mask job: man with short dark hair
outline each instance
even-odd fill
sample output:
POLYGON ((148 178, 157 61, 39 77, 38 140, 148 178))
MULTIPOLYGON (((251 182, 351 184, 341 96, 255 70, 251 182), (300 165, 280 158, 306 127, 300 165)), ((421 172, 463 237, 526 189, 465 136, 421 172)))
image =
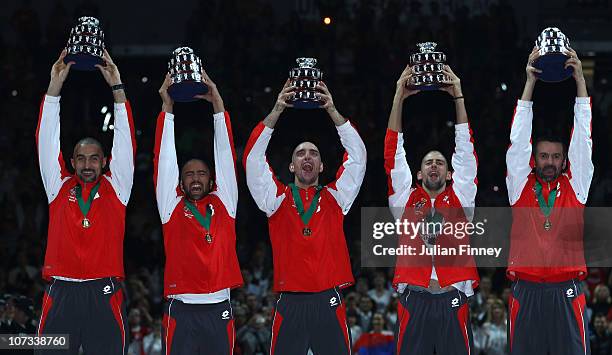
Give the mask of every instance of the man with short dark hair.
POLYGON ((420 183, 412 186, 413 177, 406 158, 402 128, 402 117, 403 105, 406 98, 420 91, 407 86, 413 75, 411 68, 407 66, 396 83, 396 91, 388 123, 384 148, 385 168, 388 178, 388 201, 395 220, 404 220, 417 225, 423 221, 434 226, 431 230, 415 235, 399 235, 400 245, 416 249, 415 255, 397 256, 393 284, 401 295, 398 304, 398 317, 395 332, 395 348, 398 355, 430 354, 435 350, 437 354, 452 355, 469 355, 473 347, 468 300, 478 283, 479 277, 473 257, 459 253, 461 247, 469 246, 469 237, 457 235, 442 226, 445 222, 464 224, 471 221, 474 213, 476 192, 477 160, 460 81, 458 77, 449 66, 444 66, 443 72, 449 78, 441 89, 452 96, 456 112, 455 137, 455 151, 451 159, 452 172, 445 156, 439 151, 431 150, 421 160, 420 168, 416 175, 420 183), (432 255, 421 252, 426 249, 433 250, 437 247, 456 251, 457 255, 432 255))
POLYGON ((238 195, 235 162, 235 155, 230 118, 217 87, 206 72, 202 71, 204 82, 208 87, 208 93, 195 97, 210 102, 213 107, 214 140, 213 144, 215 173, 202 159, 191 159, 183 164, 180 175, 175 146, 173 102, 167 91, 172 82, 168 74, 159 92, 162 100, 162 109, 157 120, 154 165, 154 182, 159 213, 162 222, 166 262, 164 276, 164 296, 168 299, 164 309, 162 340, 164 354, 233 354, 235 339, 234 319, 230 301, 230 290, 243 284, 237 257, 235 223, 238 195))
POLYGON ((70 354, 77 354, 81 345, 87 354, 127 354, 126 318, 124 295, 119 281, 124 278, 123 259, 123 245, 126 207, 129 201, 133 180, 135 148, 134 126, 130 108, 117 67, 105 49, 103 59, 105 65, 96 65, 111 88, 114 99, 114 136, 111 157, 105 157, 101 144, 93 138, 82 139, 76 145, 70 160, 75 173, 71 174, 67 171, 60 147, 60 91, 74 62, 64 63, 65 49, 51 69, 51 80, 41 107, 36 137, 41 175, 49 203, 49 227, 45 260, 42 272, 43 278, 49 282, 42 303, 42 311, 38 334, 69 334, 70 354), (104 172, 108 162, 109 170, 104 172))
POLYGON ((346 310, 339 289, 352 285, 354 281, 343 229, 343 221, 358 193, 365 174, 366 160, 366 148, 356 130, 336 109, 327 86, 321 81, 317 87, 324 108, 335 125, 346 152, 335 181, 324 186, 320 186, 319 175, 324 170, 319 148, 311 142, 302 142, 294 149, 289 167, 295 178, 288 186, 277 180, 266 159, 265 153, 278 119, 285 108, 292 104, 287 102, 293 95, 294 87, 287 81, 277 98, 275 106, 265 119, 254 128, 245 149, 244 160, 248 187, 257 205, 267 215, 274 262, 274 291, 280 293, 275 310, 272 331, 271 354, 305 355, 309 347, 317 354, 350 354, 350 336, 346 319, 346 310))
POLYGON ((572 67, 577 90, 574 108, 574 125, 568 150, 558 138, 548 137, 531 142, 533 114, 531 100, 539 70, 532 66, 539 56, 537 48, 533 48, 526 66, 527 79, 521 98, 517 103, 510 133, 511 144, 506 155, 507 174, 506 181, 513 218, 507 276, 513 281, 512 294, 509 300, 509 341, 511 354, 589 354, 589 348, 585 298, 581 282, 586 276, 586 266, 583 248, 583 214, 594 169, 592 161, 591 116, 591 105, 581 64, 575 51, 569 50, 565 67, 572 67))
POLYGON ((608 322, 605 314, 601 313, 596 313, 593 318, 593 332, 590 336, 590 342, 592 353, 592 355, 612 355, 612 337, 608 329, 608 322))

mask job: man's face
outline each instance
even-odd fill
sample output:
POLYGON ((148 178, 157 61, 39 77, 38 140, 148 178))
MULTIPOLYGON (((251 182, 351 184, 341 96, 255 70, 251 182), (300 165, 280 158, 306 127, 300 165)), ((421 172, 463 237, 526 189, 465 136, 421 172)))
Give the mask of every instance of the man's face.
POLYGON ((606 318, 604 317, 599 316, 594 319, 593 323, 595 330, 599 333, 601 333, 605 331, 607 325, 606 322, 606 318))
POLYGON ((421 165, 421 170, 417 173, 417 177, 427 189, 437 191, 445 187, 446 181, 451 179, 451 175, 448 170, 448 166, 445 158, 439 151, 432 151, 427 153, 423 159, 421 165))
POLYGON ((555 180, 560 175, 566 164, 562 143, 556 142, 542 141, 537 143, 535 154, 536 174, 545 182, 550 182, 555 180))
POLYGON ((80 144, 75 147, 71 161, 71 163, 78 177, 84 182, 93 182, 97 180, 106 164, 107 160, 103 155, 101 148, 97 145, 93 144, 80 144))
POLYGON ((198 200, 204 197, 212 188, 212 183, 210 170, 206 164, 199 160, 189 160, 183 167, 181 175, 181 189, 190 200, 198 200))
POLYGON ((319 174, 323 171, 323 166, 318 148, 313 143, 305 142, 297 146, 294 151, 292 157, 292 161, 289 167, 290 172, 294 173, 298 181, 302 184, 308 186, 315 185, 318 181, 319 174))

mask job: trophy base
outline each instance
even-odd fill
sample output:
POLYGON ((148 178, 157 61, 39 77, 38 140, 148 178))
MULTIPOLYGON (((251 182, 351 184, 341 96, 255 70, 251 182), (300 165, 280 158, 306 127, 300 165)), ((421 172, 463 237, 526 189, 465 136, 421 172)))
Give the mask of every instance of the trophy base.
POLYGON ((80 71, 94 71, 98 69, 94 66, 97 64, 103 65, 103 61, 102 58, 90 54, 80 53, 73 54, 67 54, 64 58, 64 63, 68 63, 72 61, 75 62, 71 68, 80 71))
POLYGON ((199 100, 193 96, 206 94, 208 92, 208 88, 203 82, 188 81, 177 83, 178 84, 172 84, 168 89, 168 93, 174 101, 179 102, 191 102, 199 100))
POLYGON ((430 84, 412 85, 408 85, 409 88, 414 90, 427 91, 434 91, 439 89, 443 87, 449 86, 449 84, 439 83, 434 83, 430 84))
POLYGON ((301 99, 290 102, 293 104, 293 108, 300 109, 317 109, 321 107, 322 103, 321 101, 313 100, 304 100, 301 99))
POLYGON ((565 80, 571 76, 573 72, 573 67, 564 68, 565 63, 568 58, 564 53, 549 53, 538 58, 534 65, 535 68, 542 70, 542 73, 536 73, 539 79, 545 82, 560 82, 565 80))

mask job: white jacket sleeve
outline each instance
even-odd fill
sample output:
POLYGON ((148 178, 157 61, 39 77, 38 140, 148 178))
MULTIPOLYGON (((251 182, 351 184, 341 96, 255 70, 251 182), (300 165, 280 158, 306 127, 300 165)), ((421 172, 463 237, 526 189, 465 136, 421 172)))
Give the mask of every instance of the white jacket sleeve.
POLYGON ((358 194, 365 175, 367 158, 367 152, 364 144, 356 129, 348 121, 340 126, 336 127, 342 144, 346 151, 344 155, 343 162, 337 173, 336 180, 332 183, 327 185, 328 190, 335 199, 345 215, 349 212, 351 206, 358 194))
POLYGON ((506 179, 509 201, 510 205, 514 205, 519 198, 530 174, 532 170, 530 163, 532 154, 532 147, 531 140, 533 113, 532 106, 534 102, 518 100, 515 110, 512 123, 510 135, 510 146, 507 151, 506 158, 507 174, 506 179))
POLYGON ((267 161, 265 153, 273 132, 273 130, 260 122, 253 131, 249 139, 245 148, 243 162, 245 167, 247 184, 250 192, 258 207, 269 217, 275 213, 281 204, 285 197, 284 191, 286 187, 277 180, 267 161))
POLYGON ((170 219, 171 215, 181 199, 177 192, 177 188, 179 183, 179 171, 175 147, 174 126, 174 115, 170 113, 161 112, 158 117, 156 132, 156 136, 154 158, 154 180, 155 190, 158 208, 162 224, 167 223, 170 219))
POLYGON ((60 97, 50 96, 46 95, 43 100, 40 110, 38 127, 36 133, 38 156, 41 175, 49 204, 56 198, 64 182, 69 179, 68 173, 65 168, 63 158, 60 147, 60 97))
POLYGON ((215 173, 215 181, 217 188, 213 193, 219 197, 231 217, 235 218, 238 200, 238 192, 235 161, 235 156, 230 119, 228 112, 220 112, 213 115, 214 123, 214 151, 215 173))
POLYGON ((388 199, 392 214, 396 219, 400 219, 402 216, 412 190, 412 174, 406 159, 406 153, 404 147, 403 133, 393 131, 388 129, 385 137, 384 152, 385 169, 388 179, 388 199))
POLYGON ((111 175, 109 179, 120 201, 126 206, 129 200, 133 183, 134 171, 134 162, 136 147, 133 119, 129 102, 124 103, 114 103, 114 129, 113 144, 109 166, 111 175))
POLYGON ((594 170, 594 166, 592 160, 592 149, 591 126, 592 115, 591 108, 591 102, 589 97, 577 97, 574 107, 574 120, 572 133, 568 152, 570 179, 570 183, 576 195, 576 197, 582 204, 586 203, 594 170))

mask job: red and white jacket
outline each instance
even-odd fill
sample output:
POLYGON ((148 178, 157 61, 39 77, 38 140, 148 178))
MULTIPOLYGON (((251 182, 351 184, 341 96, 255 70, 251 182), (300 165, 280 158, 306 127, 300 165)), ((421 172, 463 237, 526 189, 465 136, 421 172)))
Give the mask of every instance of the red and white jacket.
MULTIPOLYGON (((273 253, 274 273, 274 291, 279 292, 317 292, 338 286, 345 287, 354 283, 343 227, 343 221, 358 193, 364 177, 367 159, 365 146, 357 131, 350 123, 350 121, 336 127, 342 144, 346 151, 344 156, 343 163, 337 173, 335 181, 327 185, 321 190, 318 207, 309 223, 313 235, 303 236, 303 223, 296 208, 290 188, 277 180, 266 159, 265 153, 273 132, 270 128, 259 122, 252 133, 245 148, 244 159, 248 187, 257 205, 268 216, 269 230, 273 253)), ((299 190, 306 211, 309 207, 315 192, 315 187, 299 190)))
MULTIPOLYGON (((477 188, 477 161, 470 129, 468 123, 455 125, 455 151, 452 157, 452 184, 448 184, 445 190, 435 198, 433 205, 428 193, 420 186, 412 188, 412 174, 407 162, 404 148, 403 133, 388 129, 385 138, 385 168, 388 178, 389 194, 388 198, 392 213, 396 219, 406 219, 417 222, 419 214, 426 215, 433 208, 444 216, 445 220, 451 222, 462 222, 471 221, 474 211, 477 188)), ((435 274, 441 287, 452 285, 469 295, 473 294, 472 288, 476 287, 479 279, 473 256, 450 256, 436 255, 435 274)), ((431 256, 425 255, 398 256, 393 284, 402 292, 406 284, 424 287, 428 287, 432 277, 433 261, 431 256)), ((441 234, 435 243, 442 248, 456 248, 462 244, 469 245, 469 237, 457 238, 452 235, 441 234)), ((418 237, 401 236, 399 242, 416 248, 418 254, 425 242, 418 237)))
POLYGON ((43 269, 43 278, 60 277, 74 279, 92 279, 106 277, 124 277, 123 260, 123 244, 125 224, 125 212, 130 196, 133 181, 135 149, 134 126, 129 102, 114 104, 114 134, 112 150, 109 159, 109 171, 101 176, 98 181, 84 184, 76 174, 72 175, 67 171, 60 147, 60 97, 45 96, 41 104, 39 120, 36 135, 40 170, 49 205, 49 221, 47 247, 43 269), (100 186, 87 217, 91 222, 91 228, 82 228, 83 216, 79 208, 75 192, 77 183, 82 186, 83 199, 87 199, 91 190, 99 180, 100 186))
POLYGON ((207 206, 211 205, 213 213, 209 232, 202 227, 184 203, 185 197, 179 186, 179 170, 175 147, 174 114, 161 112, 157 120, 154 163, 154 181, 159 214, 162 222, 166 260, 164 282, 164 296, 190 294, 208 294, 229 288, 240 287, 243 283, 236 253, 236 242, 235 221, 238 197, 234 150, 230 117, 227 112, 214 114, 214 145, 215 185, 214 190, 200 200, 192 202, 198 209, 202 215, 206 214, 207 206), (205 237, 207 231, 212 235, 212 243, 207 242, 205 237))
POLYGON ((536 282, 559 282, 586 276, 586 267, 583 248, 583 211, 587 198, 594 170, 592 160, 591 117, 591 102, 589 97, 577 97, 574 106, 574 125, 567 154, 568 158, 568 169, 554 181, 549 183, 541 182, 543 196, 547 200, 552 189, 557 188, 556 197, 550 220, 552 227, 548 232, 544 228, 545 217, 540 210, 535 191, 536 175, 533 170, 534 164, 531 139, 533 114, 532 102, 519 100, 515 109, 510 136, 511 143, 506 156, 507 174, 506 181, 510 203, 513 214, 513 223, 511 231, 511 244, 507 274, 510 279, 524 279, 536 282))

